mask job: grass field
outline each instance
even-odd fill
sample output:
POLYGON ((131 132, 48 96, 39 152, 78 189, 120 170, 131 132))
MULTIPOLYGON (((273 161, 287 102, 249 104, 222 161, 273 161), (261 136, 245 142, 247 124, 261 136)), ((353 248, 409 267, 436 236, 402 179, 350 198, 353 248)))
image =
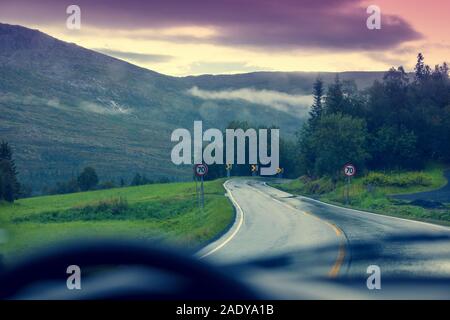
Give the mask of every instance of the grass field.
POLYGON ((166 242, 192 249, 201 246, 219 234, 229 226, 234 217, 232 205, 224 195, 223 180, 205 182, 205 207, 203 211, 198 210, 195 189, 195 184, 191 182, 181 183, 159 184, 85 192, 63 195, 38 197, 18 200, 14 204, 0 203, 0 228, 6 228, 9 240, 4 244, 0 244, 0 251, 6 259, 23 254, 36 247, 75 237, 80 238, 104 236, 112 237, 131 237, 135 239, 150 239, 156 242, 166 242))
POLYGON ((445 185, 447 182, 444 176, 444 167, 440 165, 429 165, 425 170, 416 172, 385 172, 373 173, 368 176, 353 178, 351 182, 349 203, 346 205, 345 189, 346 187, 344 181, 339 181, 335 188, 329 179, 324 178, 313 181, 308 181, 304 179, 296 179, 289 183, 285 184, 271 184, 275 187, 290 193, 308 196, 318 199, 322 201, 352 208, 383 214, 419 220, 432 222, 445 225, 450 225, 450 207, 448 203, 441 208, 430 209, 418 206, 410 205, 405 201, 398 200, 391 197, 391 195, 413 193, 437 189, 445 185))

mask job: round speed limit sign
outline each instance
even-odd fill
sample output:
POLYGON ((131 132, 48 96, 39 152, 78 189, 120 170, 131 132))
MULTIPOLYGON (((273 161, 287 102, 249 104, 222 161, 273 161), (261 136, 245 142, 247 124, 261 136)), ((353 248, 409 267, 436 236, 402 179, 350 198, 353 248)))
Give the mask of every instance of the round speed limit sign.
POLYGON ((356 173, 356 168, 353 164, 349 163, 345 165, 344 166, 344 174, 349 177, 351 177, 355 175, 356 173))
POLYGON ((196 164, 194 167, 195 176, 196 175, 200 177, 206 175, 208 171, 208 166, 205 164, 196 164))

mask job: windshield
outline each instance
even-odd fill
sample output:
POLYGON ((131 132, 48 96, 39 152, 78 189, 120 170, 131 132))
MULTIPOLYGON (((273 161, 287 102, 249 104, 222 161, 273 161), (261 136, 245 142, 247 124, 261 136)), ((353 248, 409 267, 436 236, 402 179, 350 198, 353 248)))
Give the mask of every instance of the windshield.
POLYGON ((448 21, 449 2, 439 0, 428 1, 424 15, 419 17, 416 8, 397 1, 378 0, 376 5, 359 0, 330 3, 326 1, 202 1, 134 1, 122 2, 1 0, 0 11, 0 299, 148 299, 153 300, 194 299, 288 299, 450 299, 450 99, 448 21))

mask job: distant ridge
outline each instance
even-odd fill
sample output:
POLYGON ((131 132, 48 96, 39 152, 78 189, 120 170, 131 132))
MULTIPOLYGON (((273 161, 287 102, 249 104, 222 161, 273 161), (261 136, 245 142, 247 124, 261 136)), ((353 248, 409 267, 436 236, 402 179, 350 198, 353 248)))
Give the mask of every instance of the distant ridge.
MULTIPOLYGON (((136 172, 144 173, 150 178, 169 177, 176 179, 190 179, 191 168, 174 166, 170 160, 170 152, 173 145, 170 141, 171 130, 181 127, 191 128, 194 120, 203 120, 208 127, 224 128, 231 120, 246 120, 253 124, 276 125, 281 127, 282 136, 292 136, 304 121, 290 112, 243 100, 207 100, 192 96, 188 90, 195 86, 205 90, 220 90, 246 88, 278 91, 290 94, 309 94, 317 73, 256 72, 248 74, 186 77, 167 76, 79 46, 75 44, 64 42, 36 30, 0 23, 0 139, 7 139, 13 146, 21 181, 32 186, 35 193, 60 181, 65 181, 78 173, 85 166, 90 165, 96 168, 102 180, 123 178, 129 181, 136 172)), ((342 79, 354 79, 356 83, 364 87, 381 77, 382 73, 349 72, 341 74, 342 79)), ((333 80, 335 73, 320 73, 326 82, 333 80)))

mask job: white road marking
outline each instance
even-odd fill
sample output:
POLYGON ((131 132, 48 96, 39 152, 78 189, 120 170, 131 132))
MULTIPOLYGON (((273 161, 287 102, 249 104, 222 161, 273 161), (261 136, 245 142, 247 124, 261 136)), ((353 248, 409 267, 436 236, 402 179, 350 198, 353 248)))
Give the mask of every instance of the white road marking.
POLYGON ((237 202, 232 194, 230 189, 225 185, 231 180, 227 180, 223 185, 227 192, 233 204, 236 208, 236 213, 237 217, 236 217, 235 221, 238 221, 236 227, 235 227, 233 232, 228 236, 218 245, 216 247, 205 253, 200 256, 200 259, 204 258, 208 256, 217 251, 223 247, 229 242, 233 239, 240 229, 243 223, 244 219, 244 214, 242 209, 237 202))
MULTIPOLYGON (((414 220, 403 218, 387 215, 380 214, 367 211, 354 209, 340 206, 328 203, 308 197, 300 195, 300 196, 296 195, 296 197, 303 198, 317 203, 336 208, 341 209, 342 209, 364 214, 374 215, 391 219, 404 221, 411 222, 418 224, 424 225, 438 229, 446 231, 450 231, 450 227, 443 226, 426 222, 414 220)), ((275 188, 270 186, 265 182, 262 183, 267 187, 277 190, 279 190, 275 188)), ((289 194, 293 196, 294 195, 287 192, 284 192, 288 194, 289 194)))

